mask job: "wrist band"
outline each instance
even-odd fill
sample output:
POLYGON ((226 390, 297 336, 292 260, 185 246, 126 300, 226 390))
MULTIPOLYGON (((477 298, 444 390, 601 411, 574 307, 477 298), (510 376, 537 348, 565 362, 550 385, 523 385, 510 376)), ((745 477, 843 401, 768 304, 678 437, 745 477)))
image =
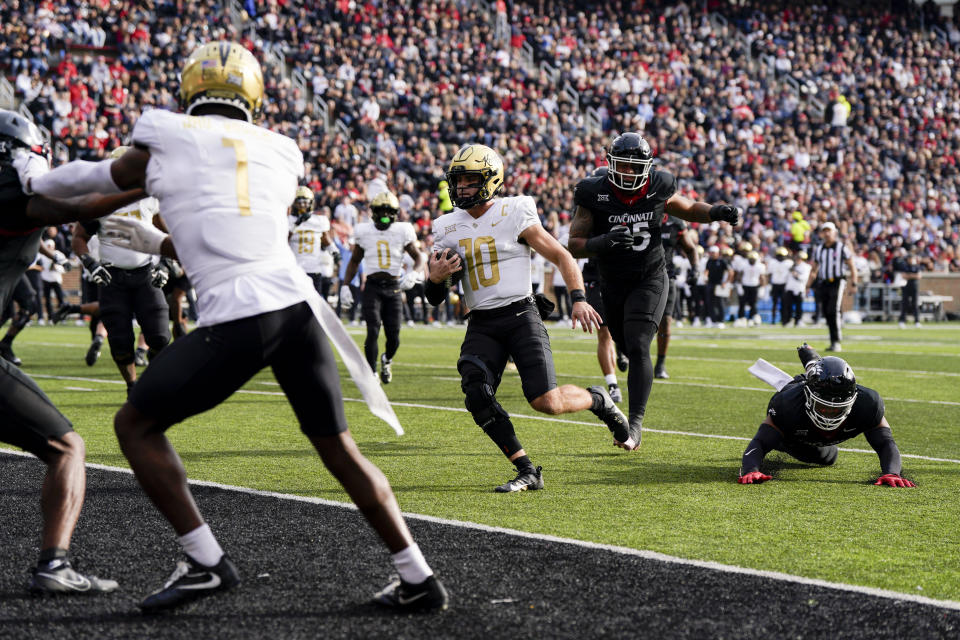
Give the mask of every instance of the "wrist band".
POLYGON ((570 298, 573 303, 580 302, 585 302, 586 298, 585 293, 583 289, 574 289, 569 292, 570 298))

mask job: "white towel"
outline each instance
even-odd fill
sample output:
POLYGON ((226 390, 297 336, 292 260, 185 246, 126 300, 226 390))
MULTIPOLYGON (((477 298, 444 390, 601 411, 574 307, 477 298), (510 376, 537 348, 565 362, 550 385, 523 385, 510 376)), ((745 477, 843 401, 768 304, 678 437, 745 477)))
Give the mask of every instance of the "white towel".
POLYGON ((782 370, 761 358, 759 358, 754 365, 748 368, 748 371, 756 377, 770 385, 779 391, 790 382, 794 378, 782 370))

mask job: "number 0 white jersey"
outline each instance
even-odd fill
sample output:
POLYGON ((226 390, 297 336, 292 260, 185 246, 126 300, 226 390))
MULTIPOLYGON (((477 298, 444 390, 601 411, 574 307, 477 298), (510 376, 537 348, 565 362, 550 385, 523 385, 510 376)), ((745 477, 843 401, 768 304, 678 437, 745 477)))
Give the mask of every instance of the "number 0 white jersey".
MULTIPOLYGON (((122 269, 131 269, 142 267, 155 261, 155 256, 107 244, 103 244, 100 250, 100 260, 122 269)), ((134 219, 144 226, 152 228, 154 216, 159 212, 159 205, 156 198, 149 197, 123 207, 113 213, 108 217, 125 217, 134 219)))
POLYGON ((294 140, 244 121, 217 116, 190 116, 155 109, 144 113, 133 128, 133 144, 148 147, 151 155, 146 172, 146 191, 156 197, 181 262, 198 295, 199 325, 211 325, 285 308, 315 295, 310 279, 299 269, 287 243, 288 231, 287 212, 304 171, 302 154, 294 140))
POLYGON ((495 309, 532 295, 530 248, 518 241, 520 234, 529 227, 540 224, 535 202, 529 195, 499 198, 480 218, 474 219, 467 211, 457 208, 433 221, 434 251, 448 248, 457 251, 464 263, 466 272, 461 280, 469 309, 495 309))
POLYGON ((290 230, 289 245, 295 256, 298 265, 308 274, 319 274, 324 277, 332 277, 333 273, 334 263, 332 254, 322 249, 321 244, 322 234, 330 230, 330 222, 325 216, 315 214, 300 225, 295 224, 296 216, 290 216, 290 230))
POLYGON ((377 229, 372 222, 358 224, 355 230, 355 244, 364 250, 363 261, 363 270, 367 276, 379 272, 385 272, 395 277, 399 277, 403 269, 403 256, 407 245, 416 242, 416 233, 412 224, 408 222, 394 222, 387 229, 382 231, 377 229))

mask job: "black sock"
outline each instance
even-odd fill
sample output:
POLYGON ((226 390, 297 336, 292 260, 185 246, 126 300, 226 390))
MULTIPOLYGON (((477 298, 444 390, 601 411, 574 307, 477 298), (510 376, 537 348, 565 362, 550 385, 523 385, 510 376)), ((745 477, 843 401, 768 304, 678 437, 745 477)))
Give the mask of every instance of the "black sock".
POLYGON ((94 335, 92 339, 92 342, 97 344, 100 345, 102 344, 104 339, 103 336, 99 335, 94 335))
POLYGON ((595 393, 591 391, 592 401, 591 410, 594 414, 598 414, 602 409, 604 405, 603 396, 599 393, 595 393))
POLYGON ((50 547, 52 548, 43 549, 40 554, 38 562, 38 566, 48 564, 55 559, 64 558, 67 556, 67 551, 68 550, 56 547, 50 547))
POLYGON ((534 472, 534 467, 532 463, 527 455, 524 455, 517 458, 512 461, 518 471, 522 473, 527 472, 534 472))
POLYGON ((665 355, 658 355, 657 358, 655 367, 657 368, 661 368, 665 359, 665 355))
POLYGON ((14 338, 8 334, 7 334, 0 340, 0 344, 2 344, 8 346, 12 345, 13 340, 14 338))

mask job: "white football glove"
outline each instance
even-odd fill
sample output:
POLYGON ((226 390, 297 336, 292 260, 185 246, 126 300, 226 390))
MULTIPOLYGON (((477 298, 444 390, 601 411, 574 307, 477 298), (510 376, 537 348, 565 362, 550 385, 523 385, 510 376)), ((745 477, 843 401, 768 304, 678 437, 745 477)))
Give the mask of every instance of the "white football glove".
POLYGON ((24 193, 28 195, 33 195, 33 193, 29 188, 29 180, 43 175, 50 171, 49 161, 43 156, 22 148, 13 151, 13 166, 17 172, 24 193))
POLYGON ((404 275, 400 283, 400 289, 406 291, 411 289, 424 280, 424 276, 422 272, 416 271, 410 271, 404 275))
POLYGON ((352 292, 348 285, 341 286, 339 294, 340 298, 341 307, 350 307, 353 305, 354 301, 352 292))
POLYGON ((68 261, 65 255, 60 251, 55 249, 53 260, 56 265, 61 266, 65 265, 68 261))
POLYGON ((101 228, 98 234, 101 241, 106 244, 143 253, 160 255, 162 242, 169 236, 152 226, 146 226, 134 219, 112 216, 101 220, 101 228))

